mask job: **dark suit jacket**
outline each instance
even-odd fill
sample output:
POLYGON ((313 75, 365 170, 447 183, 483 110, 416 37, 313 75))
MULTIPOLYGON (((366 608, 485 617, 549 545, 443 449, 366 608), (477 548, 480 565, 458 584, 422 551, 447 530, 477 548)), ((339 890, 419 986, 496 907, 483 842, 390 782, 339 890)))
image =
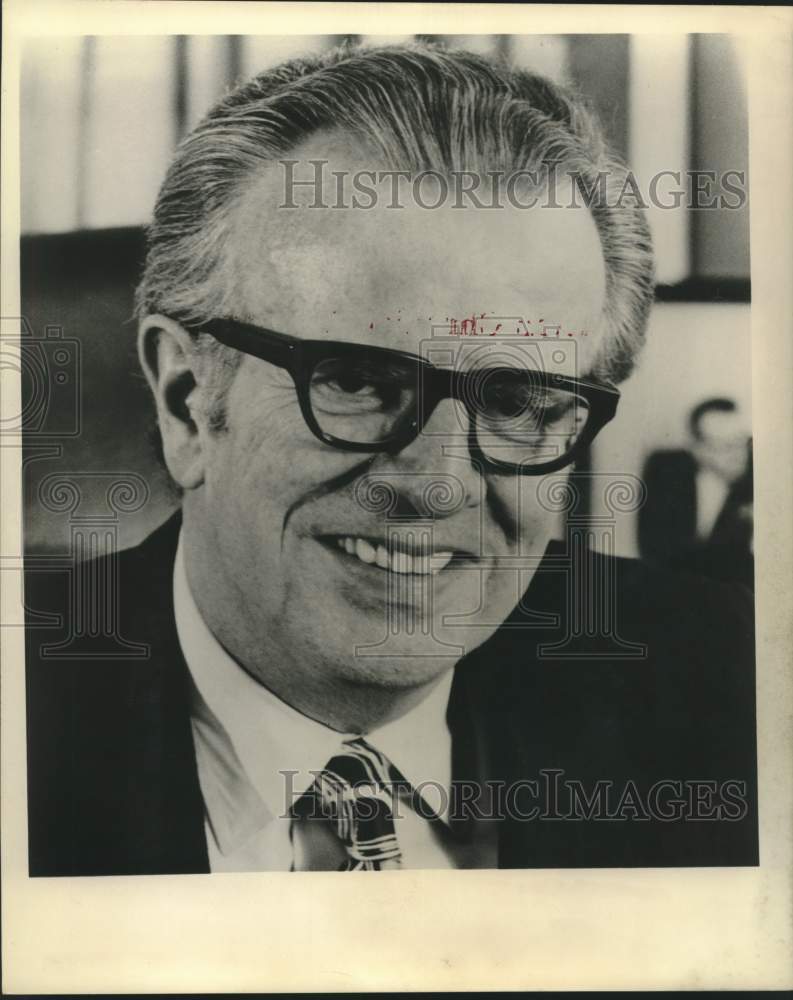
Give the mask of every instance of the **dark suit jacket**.
MULTIPOLYGON (((588 797, 599 782, 611 782, 609 812, 633 787, 641 800, 656 781, 681 782, 665 789, 701 800, 680 819, 666 819, 630 802, 609 819, 601 809, 586 819, 564 794, 557 803, 530 794, 513 800, 524 815, 539 801, 547 818, 513 816, 496 821, 500 867, 746 865, 757 864, 753 642, 751 603, 745 593, 708 581, 649 572, 643 564, 590 554, 571 572, 568 549, 561 543, 550 547, 522 603, 494 637, 457 665, 449 708, 456 778, 476 773, 503 789, 534 780, 540 790, 559 780, 578 782, 588 797), (570 608, 608 590, 612 595, 601 607, 617 610, 599 636, 587 637, 570 608), (725 782, 738 782, 745 808, 730 807, 721 819, 701 817, 725 799, 725 782)), ((74 631, 69 572, 30 572, 28 581, 27 692, 30 874, 67 875, 207 872, 208 858, 188 708, 188 673, 176 636, 172 600, 172 571, 179 517, 166 523, 138 547, 82 567, 106 591, 110 580, 118 600, 104 611, 116 623, 114 652, 107 653, 107 639, 74 631), (58 628, 41 624, 46 613, 57 615, 58 628)))
POLYGON ((751 456, 746 471, 730 488, 708 539, 700 542, 697 538, 697 496, 696 479, 698 467, 693 455, 683 449, 656 451, 649 456, 643 472, 648 498, 638 513, 638 538, 640 555, 652 564, 753 587, 754 565, 750 546, 752 534, 751 521, 740 515, 740 507, 752 503, 753 487, 751 456))
POLYGON ((642 475, 647 491, 647 498, 638 515, 639 550, 643 558, 666 566, 675 555, 691 546, 696 541, 697 515, 697 503, 696 484, 697 464, 692 454, 684 449, 674 450, 655 451, 648 457, 642 475))

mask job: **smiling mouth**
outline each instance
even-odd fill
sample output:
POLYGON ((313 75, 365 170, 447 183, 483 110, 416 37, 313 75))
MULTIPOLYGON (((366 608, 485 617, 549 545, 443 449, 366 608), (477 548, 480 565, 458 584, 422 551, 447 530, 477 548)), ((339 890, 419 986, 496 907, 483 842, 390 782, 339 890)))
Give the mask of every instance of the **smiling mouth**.
POLYGON ((406 575, 434 576, 446 568, 455 556, 461 555, 450 549, 432 549, 428 547, 415 547, 409 552, 395 546, 390 547, 383 543, 352 536, 334 536, 322 540, 360 562, 389 572, 406 575))

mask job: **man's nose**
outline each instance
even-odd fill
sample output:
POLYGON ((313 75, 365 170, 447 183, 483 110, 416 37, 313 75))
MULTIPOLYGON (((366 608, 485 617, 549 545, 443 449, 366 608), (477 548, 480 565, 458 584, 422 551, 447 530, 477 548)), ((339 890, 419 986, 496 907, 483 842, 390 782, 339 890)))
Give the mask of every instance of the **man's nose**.
POLYGON ((395 505, 401 513, 412 513, 426 517, 447 517, 462 508, 479 506, 482 502, 484 485, 482 476, 470 453, 469 447, 471 419, 464 406, 458 400, 446 399, 440 401, 417 437, 398 453, 380 455, 370 468, 369 477, 393 496, 395 505))

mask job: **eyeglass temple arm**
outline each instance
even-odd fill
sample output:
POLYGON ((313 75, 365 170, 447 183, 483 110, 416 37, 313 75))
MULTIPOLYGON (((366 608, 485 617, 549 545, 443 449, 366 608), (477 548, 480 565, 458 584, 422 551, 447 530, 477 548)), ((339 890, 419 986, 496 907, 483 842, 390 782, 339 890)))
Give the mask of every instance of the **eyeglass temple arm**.
POLYGON ((210 320, 196 327, 197 332, 206 332, 224 345, 283 367, 289 367, 298 355, 300 340, 291 336, 237 321, 229 322, 222 320, 210 320))

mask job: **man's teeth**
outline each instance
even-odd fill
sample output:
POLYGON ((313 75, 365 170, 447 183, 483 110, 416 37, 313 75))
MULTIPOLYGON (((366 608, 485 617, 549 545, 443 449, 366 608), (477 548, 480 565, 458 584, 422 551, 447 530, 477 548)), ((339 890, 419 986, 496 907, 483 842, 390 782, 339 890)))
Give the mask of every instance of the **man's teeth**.
POLYGON ((390 552, 381 544, 374 546, 366 540, 361 538, 344 537, 337 540, 338 546, 365 563, 377 565, 383 569, 398 573, 428 575, 438 573, 448 565, 453 555, 452 551, 429 552, 412 555, 395 549, 390 552))

